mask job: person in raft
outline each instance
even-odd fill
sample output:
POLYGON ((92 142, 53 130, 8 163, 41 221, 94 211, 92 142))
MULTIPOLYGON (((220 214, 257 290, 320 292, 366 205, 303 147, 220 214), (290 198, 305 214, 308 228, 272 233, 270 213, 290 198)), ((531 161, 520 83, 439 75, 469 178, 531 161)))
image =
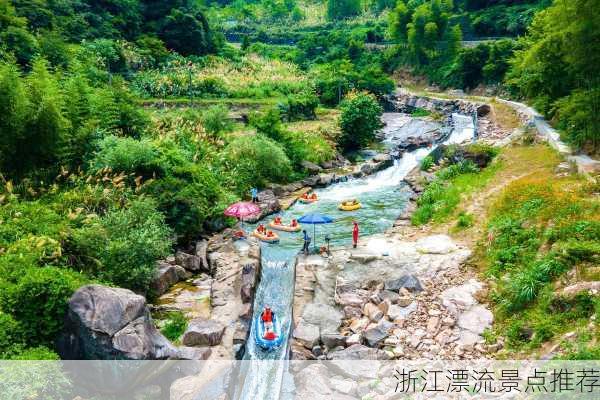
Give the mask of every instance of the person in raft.
POLYGON ((274 220, 274 224, 279 225, 281 225, 282 221, 280 216, 277 216, 274 220))
POLYGON ((291 224, 292 227, 296 227, 298 224, 297 220, 296 219, 292 219, 291 224))
POLYGON ((316 193, 313 192, 310 197, 312 199, 316 199, 317 197, 316 193))
POLYGON ((269 306, 265 307, 261 315, 261 319, 265 327, 266 332, 264 336, 264 339, 269 340, 273 340, 276 338, 276 334, 273 331, 273 313, 269 306))
POLYGON ((262 234, 264 234, 266 230, 263 224, 261 224, 257 227, 257 231, 262 234))
POLYGON ((358 243, 359 233, 359 227, 357 222, 355 221, 353 221, 353 229, 352 233, 353 243, 353 248, 356 248, 358 243))

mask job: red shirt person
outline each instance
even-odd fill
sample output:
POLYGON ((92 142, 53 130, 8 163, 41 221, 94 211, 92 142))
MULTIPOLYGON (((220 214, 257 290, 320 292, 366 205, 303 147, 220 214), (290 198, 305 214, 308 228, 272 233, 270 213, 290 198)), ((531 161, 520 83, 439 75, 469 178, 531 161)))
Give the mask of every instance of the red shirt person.
POLYGON ((358 224, 355 220, 353 223, 354 224, 352 233, 353 241, 353 247, 356 248, 358 243, 359 233, 359 229, 358 224))

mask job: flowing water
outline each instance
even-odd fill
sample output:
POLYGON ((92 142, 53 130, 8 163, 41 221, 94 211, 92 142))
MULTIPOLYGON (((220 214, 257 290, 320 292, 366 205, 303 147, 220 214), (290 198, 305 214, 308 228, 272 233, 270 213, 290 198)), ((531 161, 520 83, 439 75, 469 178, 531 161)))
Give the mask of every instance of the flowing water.
MULTIPOLYGON (((402 180, 420 161, 432 151, 433 147, 419 149, 405 153, 388 168, 368 177, 353 179, 315 190, 319 199, 316 203, 308 204, 297 203, 285 211, 279 214, 286 223, 308 213, 317 212, 332 217, 335 221, 330 224, 312 226, 307 225, 303 226, 312 238, 311 246, 321 246, 325 244, 325 236, 329 237, 331 246, 347 245, 351 243, 353 221, 358 221, 361 237, 382 232, 391 227, 405 206, 410 192, 402 180), (361 202, 362 208, 356 211, 348 212, 338 210, 338 206, 341 201, 354 198, 361 202)), ((286 360, 288 353, 288 340, 292 323, 292 310, 294 286, 294 270, 295 258, 302 246, 303 242, 301 233, 277 232, 281 238, 278 244, 262 244, 262 269, 261 280, 255 296, 253 323, 266 305, 270 306, 279 318, 286 340, 280 348, 272 351, 265 351, 257 345, 254 339, 254 322, 246 345, 245 360, 251 361, 244 363, 241 371, 242 383, 236 397, 242 399, 279 399, 283 380, 287 366, 285 362, 275 362, 265 363, 260 360, 286 360)), ((453 118, 454 129, 444 143, 459 143, 470 140, 473 136, 472 118, 454 113, 453 118)), ((396 135, 409 119, 403 114, 390 113, 383 116, 387 123, 383 131, 386 138, 396 135)), ((384 143, 391 144, 384 139, 384 143)))

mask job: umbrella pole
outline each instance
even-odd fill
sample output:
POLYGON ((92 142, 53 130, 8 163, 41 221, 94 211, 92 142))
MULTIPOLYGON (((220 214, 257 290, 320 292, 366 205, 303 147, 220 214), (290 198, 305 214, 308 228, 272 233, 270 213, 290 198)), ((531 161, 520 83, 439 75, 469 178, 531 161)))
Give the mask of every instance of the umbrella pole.
POLYGON ((314 238, 313 244, 315 251, 316 249, 316 224, 313 224, 313 240, 314 238))

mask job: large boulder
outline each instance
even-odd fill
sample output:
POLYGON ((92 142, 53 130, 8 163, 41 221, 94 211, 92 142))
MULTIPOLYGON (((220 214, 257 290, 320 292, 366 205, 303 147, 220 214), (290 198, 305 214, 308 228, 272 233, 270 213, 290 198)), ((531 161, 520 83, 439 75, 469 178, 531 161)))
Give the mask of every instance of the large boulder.
POLYGON ((169 288, 180 280, 180 273, 177 268, 177 266, 173 265, 163 262, 159 262, 158 266, 158 270, 154 279, 151 284, 151 288, 155 295, 159 296, 167 292, 169 288))
POLYGON ((298 325, 294 330, 293 335, 296 340, 308 349, 311 349, 315 346, 319 344, 320 337, 320 333, 319 326, 308 323, 301 321, 298 325))
POLYGON ((320 173, 323 170, 320 166, 309 161, 304 160, 300 163, 301 167, 305 169, 308 173, 312 175, 320 173))
POLYGON ((423 290, 423 288, 419 280, 416 276, 412 275, 405 275, 397 279, 391 280, 385 282, 385 290, 398 291, 402 288, 404 288, 412 292, 419 292, 423 290))
POLYGON ((58 351, 62 359, 91 359, 108 360, 121 359, 142 360, 178 358, 178 351, 154 326, 144 297, 126 289, 112 288, 100 285, 86 285, 77 290, 70 299, 65 324, 65 329, 58 342, 58 351))
POLYGON ((193 272, 199 272, 202 268, 202 263, 200 257, 196 256, 197 255, 188 254, 182 251, 177 251, 175 256, 176 260, 176 263, 182 266, 187 270, 193 272))
POLYGON ((214 346, 220 344, 226 327, 217 321, 198 318, 190 321, 187 328, 182 337, 182 343, 186 346, 214 346))
POLYGON ((448 254, 458 249, 451 238, 446 235, 432 235, 419 239, 416 243, 416 248, 418 252, 429 254, 448 254))

